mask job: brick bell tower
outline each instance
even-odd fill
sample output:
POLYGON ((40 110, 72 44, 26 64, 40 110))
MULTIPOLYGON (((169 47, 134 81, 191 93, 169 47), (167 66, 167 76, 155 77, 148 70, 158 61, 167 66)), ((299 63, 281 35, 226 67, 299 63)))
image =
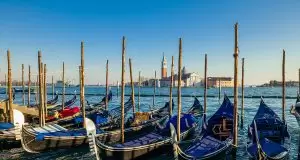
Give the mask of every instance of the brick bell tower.
POLYGON ((161 64, 161 79, 168 77, 167 76, 167 61, 165 55, 164 57, 164 52, 163 54, 163 58, 161 64))

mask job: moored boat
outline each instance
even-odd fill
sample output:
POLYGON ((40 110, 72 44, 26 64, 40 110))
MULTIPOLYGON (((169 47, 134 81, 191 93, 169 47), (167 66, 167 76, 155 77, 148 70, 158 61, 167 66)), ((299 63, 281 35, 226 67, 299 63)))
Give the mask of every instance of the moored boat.
POLYGON ((13 109, 14 120, 14 124, 7 122, 0 122, 0 139, 1 143, 0 150, 5 149, 9 149, 20 146, 20 132, 21 128, 24 123, 25 119, 23 113, 15 109, 13 109))
POLYGON ((205 159, 217 159, 221 157, 225 157, 226 152, 230 150, 232 145, 233 125, 233 105, 225 94, 222 105, 220 107, 212 117, 206 122, 206 114, 203 115, 202 120, 202 124, 201 130, 199 134, 194 140, 188 143, 183 142, 185 145, 176 142, 176 138, 177 136, 175 131, 171 131, 172 135, 173 143, 176 157, 180 159, 188 160, 205 159))
MULTIPOLYGON (((147 157, 152 155, 156 155, 161 153, 170 151, 171 153, 172 147, 170 133, 170 125, 173 124, 176 128, 177 114, 169 119, 165 119, 159 123, 142 131, 136 131, 131 134, 134 136, 125 136, 125 143, 120 143, 121 137, 120 133, 116 135, 113 139, 111 139, 100 137, 96 137, 96 142, 99 154, 100 157, 106 159, 112 159, 127 160, 131 159, 147 157)), ((181 114, 180 120, 182 125, 180 126, 181 130, 181 139, 185 139, 192 134, 195 128, 196 124, 195 119, 192 114, 193 112, 185 114, 181 114)), ((196 108, 200 106, 196 107, 193 105, 192 108, 196 108)), ((194 109, 190 109, 189 111, 194 111, 194 109)), ((195 101, 199 101, 196 99, 195 97, 195 101)), ((194 103, 195 104, 199 103, 194 103)))
POLYGON ((290 143, 291 141, 289 133, 287 129, 287 124, 279 118, 279 116, 261 100, 259 108, 251 124, 248 129, 248 135, 247 152, 251 159, 266 159, 279 160, 288 158, 288 154, 290 149, 290 143))
POLYGON ((104 107, 105 105, 106 97, 107 97, 108 102, 111 101, 113 94, 112 96, 112 92, 111 90, 107 96, 103 97, 101 101, 97 103, 90 103, 89 101, 85 101, 87 102, 86 111, 89 111, 95 109, 100 109, 104 107))
POLYGON ((300 126, 300 96, 298 92, 296 101, 295 105, 292 105, 290 112, 290 113, 294 115, 297 121, 299 126, 300 126))
MULTIPOLYGON (((49 123, 42 127, 35 127, 31 125, 23 125, 21 132, 21 143, 23 148, 28 152, 32 153, 36 153, 41 152, 46 150, 75 147, 86 144, 88 139, 85 129, 81 128, 77 129, 68 129, 59 125, 55 123, 49 123)), ((120 108, 118 107, 106 113, 107 117, 98 117, 103 115, 96 116, 92 116, 93 120, 97 125, 97 134, 103 133, 103 131, 99 129, 101 125, 106 124, 105 126, 113 123, 118 117, 120 108), (102 119, 103 118, 108 118, 109 122, 102 119)), ((78 124, 82 123, 82 117, 78 117, 74 118, 73 117, 69 119, 59 121, 59 123, 67 123, 65 124, 74 123, 78 124)), ((132 106, 132 99, 130 98, 127 102, 125 106, 127 112, 132 106)), ((109 133, 105 134, 102 135, 106 137, 109 133)))

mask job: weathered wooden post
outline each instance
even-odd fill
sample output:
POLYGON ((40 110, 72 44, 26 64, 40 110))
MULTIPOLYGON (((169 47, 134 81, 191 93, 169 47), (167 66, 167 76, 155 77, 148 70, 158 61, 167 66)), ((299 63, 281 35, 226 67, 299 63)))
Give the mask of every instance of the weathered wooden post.
POLYGON ((204 113, 206 113, 207 103, 207 54, 205 54, 205 65, 204 69, 205 67, 204 76, 204 113))
POLYGON ((124 36, 123 35, 122 46, 122 65, 121 82, 121 87, 122 85, 121 94, 121 141, 123 144, 125 140, 124 133, 124 120, 125 122, 124 117, 125 119, 124 114, 124 93, 125 93, 124 89, 125 85, 124 84, 125 68, 125 48, 126 50, 125 41, 126 41, 124 36))
POLYGON ((285 123, 285 86, 286 88, 285 79, 285 51, 283 48, 283 53, 282 68, 282 119, 285 123))
MULTIPOLYGON (((154 84, 153 97, 153 103, 152 107, 155 107, 155 103, 156 89, 156 71, 155 69, 155 73, 154 84)), ((151 107, 150 110, 152 110, 151 107)))
POLYGON ((81 74, 81 66, 79 66, 79 80, 80 94, 80 107, 82 110, 82 102, 81 104, 82 100, 81 102, 82 91, 81 93, 82 87, 82 83, 81 79, 82 81, 81 74))
POLYGON ((42 73, 43 69, 43 65, 41 61, 41 51, 38 51, 38 70, 39 86, 39 108, 40 126, 44 126, 44 106, 43 99, 44 101, 43 90, 43 77, 42 73))
POLYGON ((235 38, 234 55, 234 89, 234 123, 233 140, 233 144, 236 148, 238 144, 238 119, 237 115, 238 107, 238 51, 239 53, 238 44, 238 23, 236 23, 235 26, 235 38))
POLYGON ((10 50, 7 50, 7 54, 8 70, 8 99, 9 103, 8 101, 9 109, 9 122, 13 124, 14 124, 13 105, 12 107, 13 103, 12 105, 13 101, 12 92, 12 78, 11 67, 10 54, 10 50))
POLYGON ((241 83, 242 87, 241 85, 242 92, 242 96, 241 99, 242 97, 241 102, 241 126, 243 129, 243 125, 244 113, 244 58, 242 58, 242 85, 241 83))
POLYGON ((62 101, 62 110, 64 110, 65 104, 64 105, 65 101, 65 66, 63 61, 63 65, 62 80, 63 86, 62 101))
POLYGON ((84 45, 82 40, 81 45, 81 81, 82 85, 81 90, 81 98, 82 110, 83 120, 83 124, 84 128, 86 128, 85 119, 86 115, 85 114, 85 97, 84 92, 85 94, 84 89, 85 91, 84 85, 85 85, 84 81, 85 83, 84 79, 85 81, 84 76, 84 45))
POLYGON ((46 77, 47 73, 46 64, 44 64, 44 71, 43 69, 44 74, 43 78, 44 82, 43 80, 44 86, 43 84, 44 90, 44 107, 45 117, 49 116, 47 114, 47 84, 46 77))
POLYGON ((36 105, 38 105, 38 100, 39 102, 38 98, 39 92, 39 88, 38 90, 39 86, 38 88, 39 82, 39 77, 37 73, 36 79, 37 77, 35 85, 35 97, 36 105))
POLYGON ((108 108, 108 65, 109 61, 107 59, 106 66, 106 93, 105 106, 106 111, 108 108))
POLYGON ((8 94, 7 89, 8 84, 7 83, 7 77, 5 73, 5 90, 6 96, 8 94))
POLYGON ((139 71, 139 77, 138 90, 138 112, 140 112, 140 94, 141 80, 141 71, 139 71))
POLYGON ((119 82, 117 80, 117 97, 119 97, 119 82))
POLYGON ((180 141, 180 135, 181 133, 180 128, 181 124, 180 126, 181 109, 181 78, 182 74, 181 70, 182 62, 182 40, 183 39, 179 38, 179 50, 178 67, 178 101, 177 99, 178 103, 178 107, 177 124, 177 134, 178 138, 177 136, 178 141, 180 141))
POLYGON ((170 106, 169 113, 171 119, 173 112, 172 114, 173 110, 173 103, 172 98, 173 100, 172 95, 173 90, 172 92, 173 85, 174 81, 173 83, 174 79, 174 56, 172 56, 171 70, 170 85, 170 94, 169 98, 170 96, 169 105, 170 106))
POLYGON ((54 91, 55 93, 54 88, 54 79, 52 74, 52 99, 54 99, 54 91))
POLYGON ((218 97, 219 99, 219 104, 221 101, 221 82, 220 78, 218 79, 219 87, 218 97))
POLYGON ((22 96, 23 106, 25 106, 25 90, 24 77, 24 64, 22 64, 22 87, 23 91, 22 92, 22 96))
POLYGON ((28 108, 30 105, 30 101, 31 87, 31 68, 29 64, 28 69, 28 108))
POLYGON ((131 92, 132 100, 133 108, 132 106, 133 111, 133 115, 135 112, 135 98, 134 93, 135 95, 134 90, 134 85, 132 73, 132 67, 131 58, 129 58, 129 64, 130 70, 130 74, 131 88, 131 92))

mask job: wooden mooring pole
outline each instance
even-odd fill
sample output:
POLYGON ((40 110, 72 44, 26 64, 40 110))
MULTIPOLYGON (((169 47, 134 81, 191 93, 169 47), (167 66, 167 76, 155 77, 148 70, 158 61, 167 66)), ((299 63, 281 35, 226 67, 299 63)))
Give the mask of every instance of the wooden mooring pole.
POLYGON ((108 108, 108 66, 109 60, 107 60, 106 65, 106 93, 105 106, 106 111, 108 108))
POLYGON ((140 112, 140 94, 141 80, 141 71, 139 71, 139 77, 138 90, 138 112, 140 112))
POLYGON ((172 56, 171 70, 170 85, 170 94, 169 98, 170 96, 169 105, 170 106, 169 113, 171 119, 173 112, 172 114, 173 110, 173 99, 172 101, 173 97, 171 96, 173 96, 172 92, 173 92, 174 74, 174 56, 172 56))
POLYGON ((124 99, 125 89, 124 91, 125 87, 124 81, 125 75, 125 48, 126 50, 125 41, 126 41, 124 36, 123 35, 122 44, 122 65, 121 82, 121 87, 122 85, 121 94, 121 141, 123 144, 125 140, 124 133, 124 124, 125 120, 124 113, 125 112, 124 109, 124 99))
POLYGON ((54 78, 52 74, 52 99, 54 99, 54 91, 55 93, 54 88, 54 78))
POLYGON ((22 98, 23 106, 25 106, 25 90, 24 77, 24 64, 22 64, 22 91, 23 89, 22 94, 22 98))
POLYGON ((7 88, 8 84, 7 83, 7 77, 5 73, 5 94, 8 95, 7 88))
POLYGON ((285 123, 285 90, 286 86, 285 81, 285 51, 283 48, 283 52, 282 67, 282 119, 285 123))
POLYGON ((182 65, 182 40, 183 39, 179 38, 179 50, 178 67, 178 95, 177 99, 178 103, 177 120, 177 140, 180 141, 180 136, 181 138, 180 134, 181 134, 180 128, 181 124, 180 126, 181 109, 181 79, 182 73, 181 69, 182 65))
POLYGON ((29 64, 28 69, 28 108, 30 105, 30 101, 31 87, 31 67, 29 64))
POLYGON ((81 99, 82 109, 83 123, 83 127, 86 128, 85 117, 86 117, 85 110, 85 97, 84 92, 85 94, 84 90, 85 92, 84 84, 85 86, 84 70, 85 69, 84 66, 84 44, 82 40, 81 45, 81 85, 82 83, 81 88, 81 97, 80 101, 81 99))
POLYGON ((63 67, 62 71, 63 69, 62 76, 63 89, 62 94, 62 110, 64 110, 65 106, 65 66, 63 61, 63 67))
POLYGON ((134 93, 135 95, 134 90, 134 85, 132 71, 132 65, 131 58, 129 58, 129 64, 130 70, 130 74, 131 88, 132 103, 133 107, 132 106, 133 111, 133 115, 135 112, 135 98, 134 93))
POLYGON ((218 92, 219 90, 218 95, 219 103, 221 103, 221 81, 220 76, 218 80, 219 85, 219 89, 218 92))
POLYGON ((38 69, 39 85, 39 112, 40 122, 40 126, 44 126, 44 105, 43 101, 44 103, 43 88, 43 65, 41 61, 41 51, 38 51, 38 69))
POLYGON ((38 88, 39 82, 39 77, 37 73, 36 79, 37 77, 35 85, 35 97, 36 105, 38 105, 38 101, 40 100, 38 100, 39 92, 39 86, 38 88))
POLYGON ((242 95, 241 100, 241 128, 243 128, 244 113, 244 58, 242 58, 242 82, 241 86, 242 84, 241 88, 242 92, 241 90, 242 94, 241 92, 242 95))
POLYGON ((236 23, 234 29, 235 27, 235 37, 234 54, 234 88, 234 110, 233 114, 234 118, 234 124, 233 129, 234 127, 233 136, 233 144, 236 148, 238 145, 238 119, 237 115, 238 107, 238 51, 239 53, 238 44, 238 23, 236 23))
POLYGON ((154 108, 155 108, 155 104, 156 100, 155 101, 156 95, 156 78, 157 80, 156 75, 156 69, 155 71, 154 82, 153 95, 153 101, 152 108, 150 108, 151 111, 153 107, 154 108))
POLYGON ((204 113, 206 113, 207 107, 207 54, 205 54, 205 63, 204 70, 205 68, 204 75, 204 113))
POLYGON ((9 109, 9 122, 13 124, 14 124, 13 109, 12 105, 13 101, 12 92, 12 76, 11 69, 12 71, 11 67, 10 52, 8 49, 7 54, 8 70, 8 99, 9 103, 8 101, 9 109))
POLYGON ((43 83, 44 84, 43 86, 44 88, 43 87, 44 91, 44 107, 45 117, 49 116, 47 114, 47 82, 46 77, 47 73, 46 64, 44 64, 44 68, 43 73, 44 71, 43 80, 44 80, 43 83))

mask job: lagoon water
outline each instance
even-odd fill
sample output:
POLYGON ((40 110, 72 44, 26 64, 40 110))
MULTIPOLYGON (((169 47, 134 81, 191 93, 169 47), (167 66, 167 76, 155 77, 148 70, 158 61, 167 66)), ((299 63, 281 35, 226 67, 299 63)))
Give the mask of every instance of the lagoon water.
MULTIPOLYGON (((67 149, 63 149, 36 154, 31 154, 27 153, 21 148, 12 149, 0 152, 0 159, 39 159, 44 160, 49 159, 90 159, 92 158, 89 153, 89 147, 83 147, 67 149)), ((260 98, 245 98, 244 124, 244 128, 239 128, 238 145, 236 159, 244 159, 248 157, 246 151, 247 131, 247 127, 251 122, 258 108, 260 102, 260 98)), ((281 106, 282 101, 281 98, 266 98, 269 96, 281 96, 281 88, 245 88, 245 96, 267 96, 264 100, 266 104, 272 108, 280 117, 282 113, 281 106)), ((289 113, 290 106, 295 103, 295 99, 291 98, 286 100, 286 112, 285 112, 289 130, 291 135, 292 141, 290 156, 291 160, 297 159, 298 151, 298 141, 300 130, 297 122, 293 115, 289 113)), ((184 113, 192 104, 194 95, 203 96, 203 88, 182 88, 182 95, 186 95, 182 99, 182 109, 184 113)), ((218 88, 208 89, 208 95, 215 96, 207 99, 207 112, 208 118, 217 110, 220 105, 218 98, 218 88)), ((105 92, 105 88, 101 87, 86 87, 85 93, 88 94, 85 99, 91 102, 96 102, 100 100, 105 92)), ((146 111, 152 106, 152 100, 153 88, 141 88, 141 94, 143 95, 140 100, 141 102, 141 110, 146 111)), ((167 96, 169 92, 169 88, 158 88, 156 91, 155 105, 157 107, 161 106, 170 99, 167 96), (159 96, 164 94, 165 96, 159 96)), ((120 97, 117 96, 117 88, 110 88, 113 92, 113 98, 108 108, 113 108, 120 105, 120 97)), ((288 97, 295 97, 297 92, 297 88, 287 88, 286 91, 288 97)), ((221 97, 223 97, 223 92, 232 97, 233 93, 233 88, 222 88, 222 93, 221 97)), ((22 94, 18 93, 14 102, 14 103, 22 104, 22 94)), ((79 88, 73 87, 71 88, 66 88, 66 93, 74 93, 75 89, 79 94, 79 88)), ((48 91, 48 99, 52 99, 51 90, 49 86, 48 91)), ((175 106, 174 111, 177 111, 177 97, 174 97, 175 106)), ((126 95, 129 95, 131 91, 130 88, 126 88, 126 95)), ((32 103, 36 102, 32 93, 31 98, 32 103)), ((176 96, 178 90, 174 89, 173 95, 176 96)), ((61 92, 61 88, 56 88, 55 91, 61 92)), ((239 99, 239 114, 241 105, 240 106, 241 99, 239 99)), ((201 102, 203 102, 203 97, 198 97, 201 102)), ((79 101, 78 99, 75 105, 79 106, 79 101)), ((2 94, 0 98, 4 98, 6 96, 2 94)), ((71 95, 67 95, 67 99, 71 98, 71 95)), ((134 92, 137 94, 137 87, 134 92)), ((4 92, 3 88, 0 92, 4 92)), ((127 100, 130 97, 126 96, 127 100)), ((230 98, 232 102, 234 100, 230 98)))

